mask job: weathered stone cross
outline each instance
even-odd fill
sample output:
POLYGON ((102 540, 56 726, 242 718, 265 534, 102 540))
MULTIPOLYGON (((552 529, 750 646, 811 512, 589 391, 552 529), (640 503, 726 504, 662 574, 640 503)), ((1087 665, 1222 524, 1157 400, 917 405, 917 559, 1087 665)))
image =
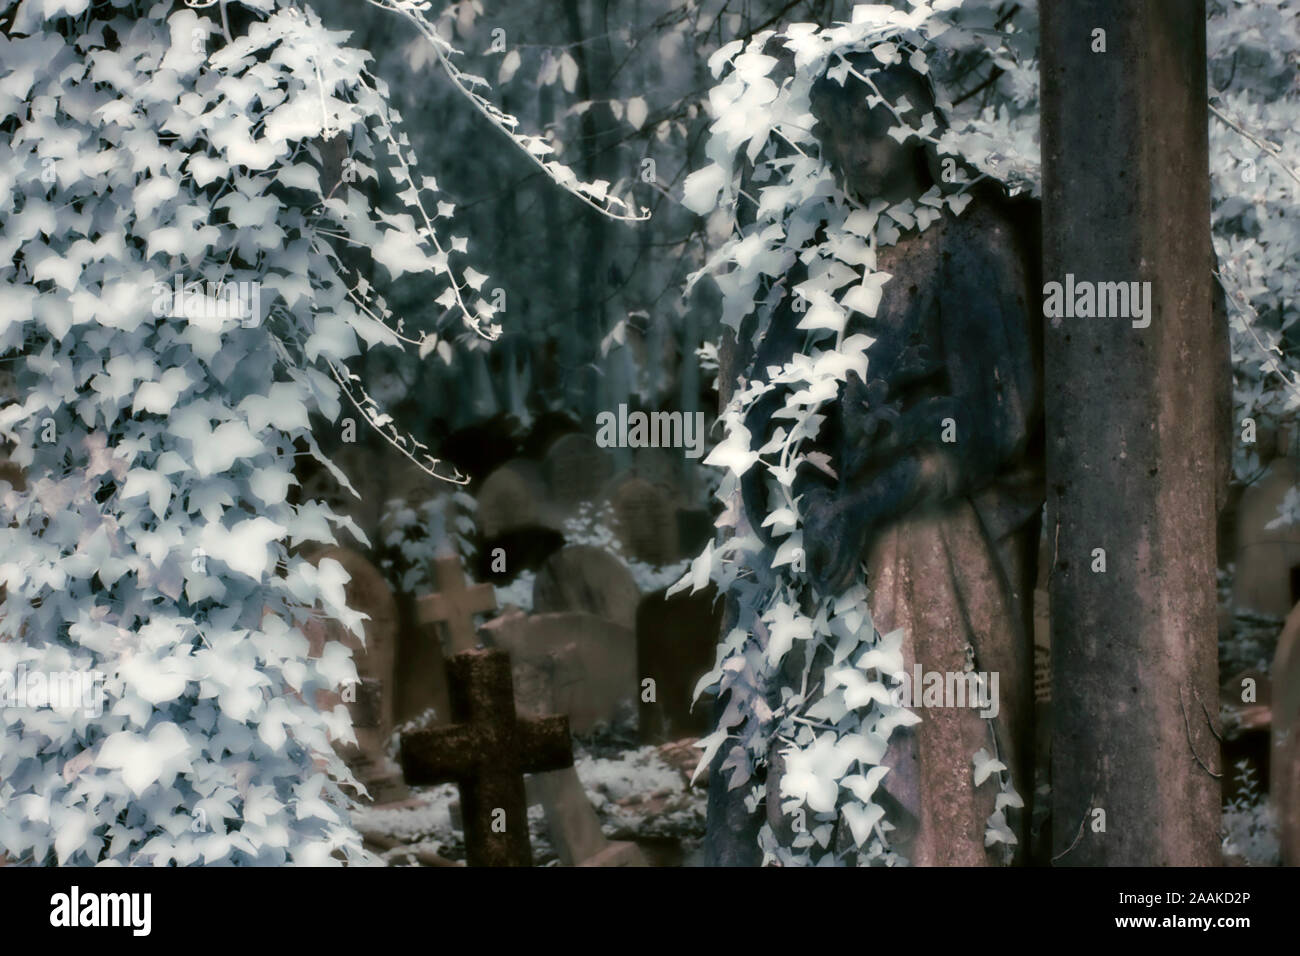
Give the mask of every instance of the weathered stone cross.
MULTIPOLYGON (((500 767, 519 789, 520 808, 517 825, 515 811, 499 801, 487 803, 489 821, 493 809, 505 809, 507 831, 524 842, 510 851, 521 863, 475 863, 475 844, 471 842, 471 821, 474 815, 467 795, 468 787, 456 773, 478 773, 491 762, 474 763, 470 758, 492 740, 481 740, 471 722, 507 721, 514 726, 516 719, 508 655, 501 651, 505 676, 495 675, 492 680, 504 679, 504 690, 495 687, 492 698, 475 698, 471 715, 468 685, 471 671, 457 672, 455 661, 477 646, 473 614, 496 610, 495 591, 489 583, 467 588, 459 558, 453 555, 437 558, 433 570, 439 592, 419 599, 418 616, 421 624, 445 625, 447 640, 452 727, 443 726, 403 738, 403 766, 406 782, 413 785, 453 781, 460 783, 466 846, 470 865, 532 865, 526 820, 527 798, 518 779, 521 772, 532 773, 536 794, 544 806, 553 844, 565 865, 610 866, 647 865, 636 844, 607 841, 573 764, 566 717, 546 717, 543 721, 564 720, 565 759, 561 763, 557 753, 538 752, 538 761, 525 767, 516 753, 515 762, 500 767), (439 778, 420 777, 419 761, 430 755, 431 762, 425 767, 439 778), (411 741, 413 764, 407 762, 407 740, 411 741)), ((525 754, 543 738, 520 737, 516 749, 525 754)), ((490 827, 479 832, 500 839, 490 827)))
POLYGON ((418 616, 421 624, 443 624, 446 630, 449 655, 474 648, 476 644, 473 614, 496 610, 495 592, 492 585, 484 583, 467 589, 459 558, 455 556, 444 556, 435 560, 434 573, 438 592, 419 599, 418 616))
POLYGON ((418 785, 454 782, 459 786, 468 866, 531 866, 533 862, 527 820, 527 804, 522 774, 573 766, 567 716, 520 720, 516 715, 508 653, 497 650, 467 650, 448 658, 452 723, 402 735, 401 762, 407 783, 418 785))

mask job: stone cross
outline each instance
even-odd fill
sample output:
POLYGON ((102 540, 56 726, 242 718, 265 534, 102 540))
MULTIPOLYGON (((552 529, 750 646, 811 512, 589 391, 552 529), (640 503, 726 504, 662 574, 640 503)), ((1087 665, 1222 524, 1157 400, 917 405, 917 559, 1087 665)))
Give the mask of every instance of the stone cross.
POLYGON ((452 723, 402 735, 400 760, 408 783, 418 785, 454 782, 459 786, 468 865, 473 866, 532 866, 523 774, 572 767, 572 753, 567 718, 560 716, 521 720, 516 717, 508 653, 496 650, 468 650, 448 658, 452 723))
POLYGON ((459 558, 455 556, 444 556, 436 560, 434 569, 437 592, 420 599, 418 613, 420 624, 442 623, 445 627, 449 643, 448 651, 453 654, 474 648, 476 644, 473 614, 496 610, 495 592, 491 584, 479 584, 467 589, 459 558))

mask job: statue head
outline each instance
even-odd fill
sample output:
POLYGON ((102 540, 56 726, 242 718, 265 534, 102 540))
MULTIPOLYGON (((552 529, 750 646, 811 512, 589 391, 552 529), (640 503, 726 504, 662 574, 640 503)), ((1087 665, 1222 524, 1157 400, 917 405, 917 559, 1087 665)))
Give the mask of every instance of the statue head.
MULTIPOLYGON (((811 89, 811 110, 817 122, 814 132, 846 192, 862 203, 878 197, 894 202, 916 197, 936 182, 931 165, 933 151, 914 135, 901 143, 887 133, 899 123, 884 102, 868 108, 868 98, 873 92, 864 81, 849 73, 842 84, 824 74, 811 89)), ((877 62, 871 53, 861 53, 847 58, 857 72, 870 77, 880 94, 897 108, 906 124, 918 128, 925 113, 935 113, 936 124, 942 125, 929 79, 905 61, 869 73, 877 62)))

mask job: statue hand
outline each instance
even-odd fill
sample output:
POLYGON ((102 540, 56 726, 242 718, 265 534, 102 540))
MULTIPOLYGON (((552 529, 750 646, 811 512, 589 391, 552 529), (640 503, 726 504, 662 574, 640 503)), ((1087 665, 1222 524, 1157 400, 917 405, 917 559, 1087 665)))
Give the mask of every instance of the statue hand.
POLYGON ((854 499, 839 496, 833 489, 816 486, 804 494, 801 503, 804 547, 808 558, 808 570, 814 585, 821 595, 837 594, 851 586, 865 542, 870 521, 865 520, 865 509, 853 509, 854 499))

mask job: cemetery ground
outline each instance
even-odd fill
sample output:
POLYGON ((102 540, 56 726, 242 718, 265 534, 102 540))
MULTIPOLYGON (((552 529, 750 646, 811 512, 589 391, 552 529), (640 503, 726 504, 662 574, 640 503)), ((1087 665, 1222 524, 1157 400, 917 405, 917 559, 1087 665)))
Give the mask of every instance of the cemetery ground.
MULTIPOLYGON (((468 860, 462 788, 453 769, 434 779, 403 777, 403 741, 457 722, 447 662, 458 653, 494 650, 507 653, 514 722, 566 717, 572 746, 545 768, 528 768, 529 753, 505 776, 517 779, 531 865, 702 865, 708 768, 698 774, 698 738, 709 731, 710 699, 692 703, 696 683, 712 666, 723 610, 711 593, 665 595, 713 529, 701 469, 666 455, 640 455, 624 462, 574 430, 551 440, 539 458, 514 456, 495 462, 463 492, 373 462, 374 451, 341 450, 343 462, 369 460, 352 478, 362 500, 319 485, 312 490, 355 517, 373 544, 354 541, 329 553, 351 573, 348 600, 368 615, 366 647, 347 637, 357 656, 362 688, 350 705, 359 740, 348 760, 370 793, 355 821, 369 849, 391 866, 458 866, 468 860), (641 699, 644 679, 654 680, 653 701, 641 699), (385 500, 384 508, 367 508, 367 495, 385 500)), ((1296 752, 1287 731, 1294 724, 1300 615, 1290 612, 1300 598, 1300 532, 1268 527, 1293 479, 1294 463, 1280 452, 1257 482, 1236 489, 1223 519, 1219 600, 1223 793, 1223 861, 1230 866, 1278 866, 1294 828, 1296 752)), ((1046 541, 1043 537, 1035 599, 1035 653, 1038 748, 1046 755, 1051 717, 1046 541)))
POLYGON ((348 476, 362 497, 358 499, 316 476, 302 476, 310 491, 355 518, 366 537, 310 556, 338 560, 352 578, 345 587, 350 606, 367 614, 365 646, 340 628, 312 634, 315 654, 330 638, 347 642, 357 659, 359 686, 347 698, 358 740, 343 753, 368 795, 354 821, 368 848, 389 865, 446 866, 476 864, 685 866, 700 864, 708 777, 695 742, 707 730, 711 701, 692 702, 696 683, 713 665, 722 607, 710 591, 666 597, 712 528, 702 473, 669 453, 628 456, 626 462, 575 431, 551 440, 540 460, 517 456, 494 464, 464 492, 399 468, 375 467, 372 451, 341 450, 342 467, 371 458, 348 476), (457 677, 459 666, 498 668, 485 687, 469 688, 479 677, 457 677), (508 838, 493 849, 491 811, 504 806, 508 838), (383 509, 367 506, 368 495, 385 500, 383 509), (466 821, 466 802, 484 817, 466 821), (480 800, 477 789, 500 795, 480 800))

